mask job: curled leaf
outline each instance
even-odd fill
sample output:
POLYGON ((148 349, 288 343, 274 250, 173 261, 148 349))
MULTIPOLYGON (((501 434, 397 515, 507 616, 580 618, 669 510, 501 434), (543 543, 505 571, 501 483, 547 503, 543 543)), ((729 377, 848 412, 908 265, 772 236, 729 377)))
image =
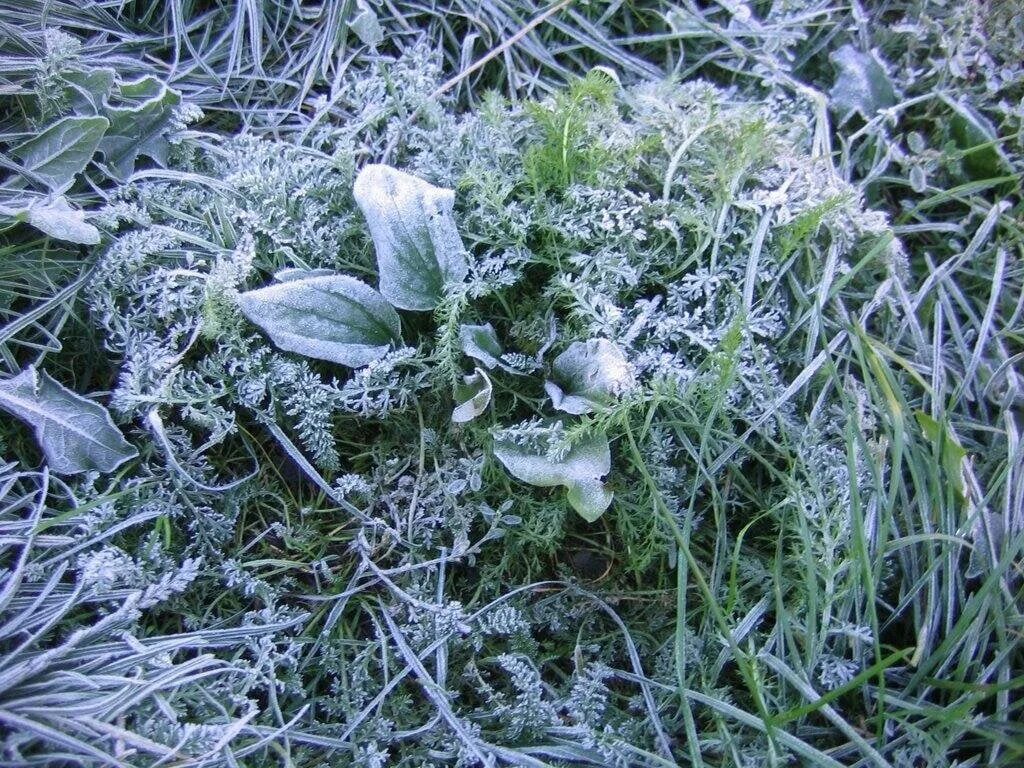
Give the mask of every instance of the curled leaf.
POLYGON ((631 368, 620 348, 606 339, 592 339, 585 342, 575 342, 556 358, 552 366, 553 380, 545 382, 545 389, 551 398, 555 408, 576 415, 589 413, 612 402, 617 397, 632 388, 635 382, 631 368))
POLYGON ((461 347, 464 354, 480 362, 490 370, 500 364, 500 358, 503 352, 492 324, 488 323, 484 325, 461 325, 459 331, 461 347))
POLYGON ((554 460, 538 450, 501 439, 494 441, 494 454, 510 474, 522 481, 540 487, 564 486, 568 490, 567 499, 576 511, 588 522, 596 521, 612 502, 613 494, 600 479, 611 470, 610 448, 606 435, 594 434, 574 445, 562 459, 554 460))
POLYGON ((365 217, 375 246, 382 295, 395 307, 408 310, 432 310, 444 299, 446 286, 462 282, 468 272, 467 256, 453 218, 454 193, 450 190, 438 188, 421 179, 385 165, 364 166, 355 181, 353 194, 365 217))
POLYGON ((401 342, 399 317, 393 308, 376 290, 354 278, 339 274, 317 275, 310 277, 301 276, 238 295, 238 307, 247 318, 266 332, 273 342, 282 349, 352 367, 361 367, 382 357, 394 346, 401 342))
POLYGON ((114 424, 107 410, 97 403, 79 395, 64 387, 44 372, 29 367, 12 378, 0 381, 0 407, 32 426, 51 470, 61 474, 72 474, 90 471, 110 472, 137 455, 136 449, 128 443, 114 424))
POLYGON ((457 404, 452 414, 452 421, 456 423, 466 423, 484 412, 490 403, 492 395, 492 384, 485 371, 477 367, 474 373, 463 378, 463 384, 457 386, 455 392, 455 399, 457 404))

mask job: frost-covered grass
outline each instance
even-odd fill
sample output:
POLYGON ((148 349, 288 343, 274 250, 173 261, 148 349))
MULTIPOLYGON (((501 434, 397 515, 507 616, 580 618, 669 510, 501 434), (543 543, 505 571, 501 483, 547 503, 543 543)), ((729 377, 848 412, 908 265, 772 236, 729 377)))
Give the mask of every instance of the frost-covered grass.
POLYGON ((692 3, 374 2, 44 3, 0 2, 0 561, 0 765, 1014 766, 1024 761, 1024 451, 1021 434, 1024 17, 1014 3, 692 3), (420 238, 422 261, 410 262, 402 237, 420 238))

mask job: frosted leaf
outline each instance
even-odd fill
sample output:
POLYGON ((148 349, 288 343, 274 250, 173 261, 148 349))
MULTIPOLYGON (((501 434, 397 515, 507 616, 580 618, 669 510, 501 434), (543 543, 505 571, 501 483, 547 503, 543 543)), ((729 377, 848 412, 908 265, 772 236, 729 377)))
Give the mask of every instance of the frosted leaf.
POLYGON ((502 349, 492 325, 488 323, 484 325, 461 325, 459 331, 460 342, 463 353, 480 362, 489 369, 499 366, 502 349))
POLYGON ((84 169, 92 158, 109 125, 109 121, 103 117, 82 117, 75 116, 62 119, 27 141, 13 148, 10 152, 20 159, 25 168, 54 191, 62 191, 71 185, 76 175, 84 169))
POLYGON ((365 0, 357 0, 356 5, 357 12, 347 24, 365 46, 376 47, 384 38, 383 30, 374 11, 365 0))
POLYGON ((597 519, 611 503, 613 495, 600 479, 611 470, 610 448, 606 435, 595 434, 574 445, 562 459, 554 460, 534 447, 525 447, 507 440, 495 440, 494 454, 511 475, 524 482, 540 487, 564 486, 568 489, 567 499, 576 511, 590 523, 597 519))
POLYGON ((353 194, 366 219, 376 250, 381 293, 395 307, 408 310, 432 310, 444 299, 446 286, 462 282, 468 273, 467 257, 452 214, 454 199, 453 191, 436 187, 421 179, 388 166, 372 164, 363 168, 355 181, 353 194))
POLYGON ((619 347, 606 339, 592 339, 585 342, 575 342, 554 360, 552 371, 554 380, 545 382, 545 388, 556 409, 577 415, 589 413, 596 409, 609 404, 618 396, 634 387, 635 381, 630 365, 619 347))
POLYGON ((100 243, 100 234, 98 229, 85 221, 86 213, 70 206, 64 197, 58 197, 52 200, 35 204, 18 213, 19 218, 24 218, 34 227, 50 237, 67 242, 88 245, 94 245, 100 243))
POLYGON ((137 455, 136 449, 127 442, 113 423, 107 410, 100 405, 65 388, 44 372, 29 367, 12 378, 0 381, 0 407, 32 426, 51 470, 61 474, 72 474, 90 471, 111 472, 123 463, 137 455))
POLYGON ((852 113, 858 113, 866 120, 870 119, 881 109, 892 106, 896 100, 895 93, 889 76, 873 52, 867 53, 859 51, 852 45, 846 45, 829 55, 837 71, 835 82, 829 94, 831 99, 832 106, 844 122, 852 113))
POLYGON ((329 269, 314 269, 292 268, 286 268, 278 271, 274 275, 274 279, 279 282, 287 282, 300 279, 316 277, 324 277, 333 276, 337 273, 329 269))
POLYGON ((455 398, 457 405, 452 414, 452 421, 456 423, 466 423, 484 412, 490 403, 492 395, 492 384, 485 371, 477 367, 474 373, 463 378, 463 384, 456 386, 455 391, 455 398))
POLYGON ((292 279, 238 295, 238 306, 247 318, 266 332, 273 342, 282 349, 352 367, 364 366, 384 356, 395 344, 400 343, 400 321, 396 312, 378 292, 355 278, 334 274, 292 279))

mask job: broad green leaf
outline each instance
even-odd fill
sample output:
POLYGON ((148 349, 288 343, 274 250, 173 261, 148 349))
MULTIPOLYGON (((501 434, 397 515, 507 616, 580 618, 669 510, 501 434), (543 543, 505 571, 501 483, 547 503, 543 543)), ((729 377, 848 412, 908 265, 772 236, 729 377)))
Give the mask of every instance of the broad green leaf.
POLYGON ((85 221, 85 212, 72 208, 64 197, 57 197, 52 200, 34 204, 20 212, 18 216, 49 236, 63 241, 87 245, 94 245, 100 242, 100 234, 98 229, 85 221))
POLYGON ((101 113, 114 85, 115 73, 113 69, 105 68, 93 68, 95 69, 63 72, 61 76, 67 86, 66 94, 71 108, 77 113, 88 113, 96 115, 101 113))
POLYGON ((128 443, 113 423, 107 410, 100 405, 65 388, 44 372, 29 367, 12 378, 0 381, 0 407, 32 426, 37 440, 45 454, 50 469, 60 474, 74 474, 88 471, 111 472, 123 463, 137 455, 136 449, 128 443))
POLYGON ((96 117, 66 117, 55 123, 36 136, 12 149, 12 153, 22 161, 23 167, 41 180, 51 191, 62 191, 71 185, 76 175, 82 171, 92 158, 109 125, 107 118, 96 117))
POLYGON ((344 275, 336 274, 292 279, 238 295, 238 306, 247 318, 266 332, 273 342, 282 349, 352 367, 362 367, 382 357, 401 340, 399 316, 380 293, 358 280, 344 275))
POLYGON ((460 283, 468 273, 466 253, 453 218, 454 192, 434 186, 423 180, 385 165, 367 165, 359 174, 354 185, 353 194, 366 219, 376 250, 381 292, 395 307, 408 310, 432 310, 442 301, 447 285, 460 283))
POLYGON ((461 325, 459 331, 461 347, 464 354, 482 363, 486 368, 491 369, 500 364, 500 358, 503 352, 492 324, 488 323, 484 325, 461 325))
POLYGON ((881 109, 892 106, 896 101, 893 85, 886 71, 873 52, 865 53, 848 44, 830 54, 830 59, 837 70, 836 78, 830 94, 832 108, 839 114, 841 122, 846 120, 854 113, 858 113, 866 120, 871 118, 881 109))
POLYGON ((965 151, 962 160, 963 168, 968 177, 979 180, 993 178, 1012 173, 1012 165, 1003 153, 998 142, 998 135, 994 125, 983 115, 968 104, 949 99, 947 102, 955 112, 949 122, 950 133, 957 147, 965 151))
POLYGON ((537 451, 506 440, 496 440, 493 449, 496 457, 514 477, 524 482, 540 487, 564 486, 568 489, 567 500, 582 517, 590 522, 598 519, 611 503, 613 495, 600 479, 609 472, 611 467, 610 448, 607 438, 602 434, 595 434, 576 444, 563 459, 556 461, 537 451))
POLYGON ((105 113, 110 121, 110 126, 99 146, 110 172, 120 180, 124 180, 134 172, 136 161, 140 155, 148 156, 162 166, 166 164, 169 145, 166 135, 175 109, 181 100, 179 94, 154 78, 146 77, 134 82, 122 85, 120 91, 122 99, 139 102, 123 106, 107 106, 105 113))
POLYGON ((492 384, 485 371, 477 366, 473 374, 463 377, 463 383, 455 387, 455 400, 457 404, 451 418, 454 423, 466 423, 484 412, 490 403, 492 395, 492 384))
POLYGON ((551 398, 555 409, 578 415, 589 413, 598 408, 611 404, 615 398, 631 389, 635 383, 631 368, 620 348, 606 339, 592 339, 585 342, 575 342, 556 358, 552 367, 553 380, 545 382, 545 389, 551 398))

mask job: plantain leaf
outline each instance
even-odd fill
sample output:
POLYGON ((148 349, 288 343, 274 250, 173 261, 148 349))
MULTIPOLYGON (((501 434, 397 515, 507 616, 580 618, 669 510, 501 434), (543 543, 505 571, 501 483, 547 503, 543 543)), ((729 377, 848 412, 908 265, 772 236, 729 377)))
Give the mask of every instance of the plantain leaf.
POLYGON ((463 384, 456 386, 455 391, 455 399, 457 404, 452 414, 452 421, 456 423, 467 423, 484 412, 490 403, 492 395, 492 384, 486 372, 477 366, 474 373, 463 378, 463 384))
POLYGON ((123 463, 137 455, 136 449, 127 442, 113 423, 107 410, 100 405, 65 388, 44 372, 29 367, 12 378, 0 381, 0 407, 33 426, 37 440, 43 450, 51 470, 63 474, 74 474, 88 471, 111 472, 123 463))
POLYGON ((24 168, 45 184, 52 191, 62 191, 71 185, 76 175, 82 171, 92 158, 109 125, 107 118, 95 117, 67 117, 55 123, 36 136, 12 149, 12 153, 21 160, 24 168))
POLYGON ((434 186, 423 180, 385 165, 367 165, 359 174, 354 185, 353 194, 366 219, 376 250, 381 293, 395 307, 408 310, 432 310, 444 299, 446 286, 462 282, 468 272, 467 256, 453 218, 454 192, 434 186))
POLYGON ((573 446, 563 459, 555 461, 539 451, 505 440, 496 440, 493 449, 495 455, 511 475, 524 482, 540 487, 564 486, 568 489, 567 500, 582 517, 589 522, 596 521, 612 502, 613 494, 600 479, 611 470, 610 447, 606 436, 599 433, 592 435, 573 446))
POLYGON ((614 399, 634 386, 634 376, 627 360, 619 347, 606 339, 592 339, 585 342, 575 342, 556 358, 552 366, 553 380, 545 382, 545 389, 551 398, 556 409, 577 415, 589 413, 614 401, 614 399))
POLYGON ((238 295, 238 306, 247 318, 266 332, 273 342, 282 349, 352 367, 361 367, 382 357, 396 344, 401 342, 399 316, 380 293, 357 279, 340 274, 324 275, 318 274, 289 280, 238 295))

